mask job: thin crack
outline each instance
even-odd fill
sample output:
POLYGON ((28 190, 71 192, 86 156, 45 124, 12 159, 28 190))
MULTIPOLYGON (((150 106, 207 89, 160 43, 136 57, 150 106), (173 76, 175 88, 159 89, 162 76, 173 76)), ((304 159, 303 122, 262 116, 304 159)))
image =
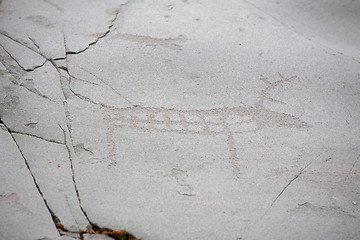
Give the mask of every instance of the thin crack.
POLYGON ((46 59, 48 58, 45 57, 40 53, 32 48, 28 46, 23 42, 10 36, 9 34, 4 31, 0 31, 0 34, 19 44, 26 48, 27 48, 32 51, 38 54, 46 59))
POLYGON ((79 51, 72 51, 66 50, 66 55, 73 55, 82 53, 89 49, 89 48, 97 43, 103 38, 104 38, 110 33, 112 28, 113 28, 114 24, 117 19, 120 12, 120 9, 117 9, 117 10, 114 17, 111 21, 110 25, 108 26, 108 30, 100 36, 96 38, 94 42, 89 43, 87 47, 79 51))
MULTIPOLYGON (((73 183, 77 197, 79 205, 80 208, 82 212, 86 218, 90 225, 93 225, 84 209, 83 209, 79 193, 76 182, 74 170, 72 155, 71 153, 70 146, 68 146, 72 143, 69 143, 66 136, 66 132, 64 128, 59 124, 60 129, 63 131, 65 145, 67 150, 69 159, 70 161, 70 165, 72 173, 72 177, 73 183)), ((69 134, 70 136, 70 131, 69 134)))
POLYGON ((56 58, 53 58, 54 61, 65 60, 66 60, 66 57, 60 57, 56 58))
MULTIPOLYGON (((14 71, 9 67, 8 67, 6 63, 4 63, 0 60, 2 62, 8 73, 9 73, 17 80, 11 79, 9 80, 14 84, 24 88, 25 89, 38 96, 54 103, 59 104, 59 103, 54 100, 43 94, 34 87, 32 86, 27 86, 27 83, 25 82, 19 82, 19 78, 21 78, 22 77, 17 75, 19 75, 19 73, 14 71)), ((0 45, 4 50, 17 64, 22 70, 27 71, 23 68, 22 68, 16 60, 16 59, 11 56, 1 44, 0 45)), ((46 60, 43 65, 42 65, 38 67, 42 67, 48 60, 46 60)), ((27 80, 33 80, 31 79, 24 79, 27 80)), ((31 83, 32 85, 34 84, 32 83, 31 83)))
MULTIPOLYGON (((112 110, 112 107, 102 103, 98 103, 94 101, 87 97, 77 93, 71 89, 71 81, 73 76, 69 73, 67 58, 65 58, 66 63, 66 67, 63 66, 59 67, 57 66, 55 62, 52 61, 52 63, 58 72, 59 74, 60 82, 62 89, 63 94, 65 99, 64 103, 65 115, 67 116, 68 110, 67 103, 67 97, 65 93, 65 87, 61 79, 62 76, 59 69, 61 69, 65 71, 69 77, 67 87, 70 92, 75 96, 84 101, 86 101, 96 105, 99 105, 105 108, 111 108, 112 110)), ((67 47, 65 34, 63 31, 63 41, 65 50, 67 53, 68 49, 67 47)), ((71 136, 71 128, 70 123, 69 123, 68 124, 68 126, 70 134, 71 136)), ((68 122, 71 120, 67 118, 68 122)))
POLYGON ((45 205, 49 212, 55 225, 58 223, 60 223, 60 221, 59 219, 51 209, 46 200, 44 196, 38 183, 37 182, 35 177, 29 165, 27 160, 24 155, 19 145, 10 129, 7 126, 0 118, 0 124, 3 124, 11 136, 19 151, 21 155, 24 160, 26 166, 32 178, 37 189, 37 190, 41 196, 45 205))
MULTIPOLYGON (((35 88, 34 87, 32 88, 26 86, 26 84, 22 83, 20 83, 20 84, 15 81, 12 81, 13 83, 18 85, 24 88, 34 94, 38 96, 54 103, 59 104, 59 102, 57 102, 54 100, 43 94, 35 88)), ((25 80, 27 80, 26 78, 25 80)))
POLYGON ((5 32, 0 30, 0 34, 4 36, 30 50, 39 55, 51 63, 57 70, 57 65, 56 67, 54 61, 59 60, 66 60, 66 55, 65 57, 61 57, 53 58, 53 59, 48 57, 40 51, 40 46, 37 44, 36 44, 35 40, 30 37, 27 37, 30 39, 37 49, 37 50, 27 45, 21 41, 12 37, 8 34, 5 32))
MULTIPOLYGON (((6 50, 6 48, 2 45, 0 43, 0 45, 9 56, 16 62, 19 67, 25 71, 30 72, 31 72, 45 65, 45 64, 49 59, 47 58, 42 54, 32 48, 28 46, 24 43, 23 42, 12 37, 5 32, 4 31, 0 31, 0 34, 17 43, 26 48, 39 55, 45 59, 43 63, 32 68, 26 68, 22 66, 16 58, 12 56, 10 52, 6 50)), ((34 44, 35 46, 39 48, 34 42, 33 39, 29 38, 34 44)))
POLYGON ((93 155, 95 154, 90 150, 84 147, 84 144, 76 144, 78 145, 74 146, 74 149, 82 149, 82 150, 87 152, 93 155))
MULTIPOLYGON (((23 76, 23 74, 18 71, 13 71, 12 67, 15 67, 11 63, 9 67, 8 61, 7 63, 3 58, 0 58, 0 61, 6 69, 7 73, 9 73, 14 78, 17 80, 23 76)), ((11 79, 12 82, 16 84, 18 84, 20 83, 16 81, 11 79)))
POLYGON ((72 79, 73 79, 83 82, 93 85, 102 87, 101 86, 101 85, 97 83, 92 82, 87 80, 76 77, 72 75, 70 75, 72 79))
POLYGON ((122 98, 130 104, 133 105, 133 103, 124 96, 109 84, 107 82, 100 78, 96 75, 86 69, 79 66, 78 66, 79 68, 93 76, 97 79, 99 80, 111 89, 122 98))
POLYGON ((48 60, 46 58, 45 61, 40 65, 38 65, 32 68, 28 69, 26 69, 27 72, 31 72, 35 70, 44 66, 48 60))
POLYGON ((339 51, 332 48, 324 44, 320 43, 320 42, 309 37, 307 37, 301 34, 294 29, 283 22, 271 14, 266 12, 261 8, 255 4, 247 0, 243 0, 243 1, 252 6, 263 13, 271 18, 283 26, 302 38, 307 40, 308 41, 315 43, 321 47, 321 48, 326 49, 339 54, 347 57, 357 62, 358 63, 360 63, 360 60, 359 60, 354 57, 339 51))
POLYGON ((278 102, 284 104, 286 103, 276 100, 268 96, 268 94, 272 92, 276 87, 285 83, 289 83, 296 79, 298 77, 294 76, 293 76, 289 78, 284 77, 281 73, 278 72, 279 77, 280 75, 280 80, 274 82, 270 82, 266 77, 261 76, 260 79, 266 86, 266 87, 263 91, 262 89, 261 95, 259 99, 255 104, 256 108, 259 108, 264 107, 264 101, 265 99, 273 102, 278 102))
MULTIPOLYGON (((65 97, 63 82, 62 84, 61 78, 61 74, 59 70, 60 69, 64 70, 68 75, 69 79, 67 86, 68 90, 75 96, 82 100, 89 102, 96 105, 99 105, 105 108, 109 108, 112 109, 113 107, 107 105, 102 103, 98 103, 94 101, 87 97, 75 92, 71 87, 71 82, 72 78, 78 79, 79 78, 77 78, 72 76, 69 71, 68 65, 67 58, 65 58, 66 63, 66 67, 62 66, 63 67, 58 67, 55 62, 52 61, 52 64, 56 67, 58 72, 60 75, 60 80, 63 92, 65 99, 65 103, 67 98, 66 95, 65 97)), ((131 105, 132 105, 132 103, 118 92, 114 88, 104 81, 92 73, 87 71, 87 70, 80 67, 78 68, 80 68, 93 76, 98 79, 113 90, 116 93, 125 100, 131 105)), ((63 32, 63 38, 65 51, 67 52, 68 50, 66 42, 65 34, 63 32)), ((81 79, 79 79, 79 80, 83 80, 81 79)))
POLYGON ((87 97, 81 94, 75 92, 70 88, 69 88, 70 90, 74 95, 75 96, 80 99, 87 102, 91 103, 95 105, 98 105, 105 108, 110 109, 114 109, 114 107, 107 105, 103 103, 99 103, 94 101, 87 97))
POLYGON ((50 1, 46 0, 43 0, 43 1, 53 7, 57 10, 61 12, 63 12, 63 9, 59 7, 59 6, 55 4, 50 1))
POLYGON ((45 138, 40 136, 28 133, 16 131, 8 129, 9 132, 11 133, 24 135, 32 137, 45 141, 52 143, 64 145, 64 143, 63 142, 55 141, 57 140, 47 139, 45 138))
MULTIPOLYGON (((63 133, 64 137, 64 141, 68 154, 72 175, 72 179, 77 198, 78 199, 79 207, 81 211, 87 220, 90 225, 92 226, 93 224, 90 220, 86 212, 82 206, 80 196, 76 182, 75 175, 73 159, 71 148, 74 149, 73 143, 71 135, 71 120, 69 117, 70 113, 69 112, 67 101, 68 96, 65 92, 65 88, 64 83, 62 80, 62 75, 60 71, 60 69, 61 69, 67 73, 69 77, 67 84, 67 87, 71 92, 70 87, 70 75, 68 71, 68 66, 67 59, 65 59, 66 63, 66 67, 61 67, 63 68, 58 67, 54 61, 50 61, 56 69, 59 75, 60 85, 61 83, 61 89, 64 96, 63 107, 64 107, 64 111, 66 122, 67 129, 69 136, 67 137, 65 129, 59 124, 59 126, 63 133)), ((63 33, 63 37, 65 52, 67 51, 67 47, 66 40, 64 32, 63 33)))
POLYGON ((34 45, 38 50, 40 50, 40 46, 36 43, 34 39, 28 36, 28 38, 34 45))
POLYGON ((300 177, 305 170, 309 167, 312 162, 311 162, 306 165, 306 166, 301 169, 299 173, 294 176, 294 178, 289 181, 289 182, 276 197, 271 204, 257 222, 261 220, 261 219, 266 216, 269 211, 275 203, 279 198, 292 183, 293 182, 300 177))
POLYGON ((355 160, 351 168, 350 167, 349 173, 352 173, 355 166, 358 162, 358 159, 360 159, 360 155, 359 154, 356 160, 355 160))
POLYGON ((21 69, 27 72, 31 72, 39 68, 44 66, 47 61, 47 59, 45 59, 45 60, 42 64, 35 66, 32 68, 26 68, 20 64, 20 62, 13 56, 12 55, 1 43, 0 46, 11 58, 12 58, 21 69))
POLYGON ((275 198, 270 205, 262 215, 252 224, 248 224, 242 232, 240 239, 242 239, 242 238, 249 227, 255 225, 259 222, 265 217, 276 202, 286 190, 292 183, 300 177, 303 173, 312 163, 316 158, 315 159, 309 162, 306 166, 301 169, 300 169, 299 173, 295 175, 281 191, 275 198))
MULTIPOLYGON (((66 58, 62 57, 52 59, 43 54, 40 50, 40 49, 39 45, 36 44, 34 39, 28 37, 33 43, 37 48, 37 50, 36 50, 31 47, 30 47, 21 41, 12 37, 8 34, 5 32, 0 30, 0 34, 19 44, 35 53, 39 55, 45 59, 46 59, 43 65, 48 61, 52 63, 54 65, 53 59, 54 60, 62 60, 66 58)), ((24 70, 26 71, 25 68, 24 70)))
POLYGON ((269 97, 264 97, 264 100, 268 100, 270 102, 282 104, 286 104, 285 102, 269 97))
MULTIPOLYGON (((69 79, 66 83, 64 79, 63 81, 62 78, 64 77, 60 71, 60 69, 66 72, 70 78, 70 76, 68 72, 68 66, 65 67, 61 66, 60 67, 56 65, 57 64, 53 61, 51 61, 52 64, 55 68, 59 75, 59 79, 62 92, 62 93, 64 97, 63 105, 65 117, 66 119, 66 124, 70 134, 71 134, 71 128, 70 124, 71 120, 69 118, 70 113, 69 112, 67 102, 68 96, 70 94, 66 93, 66 86, 69 90, 69 79)), ((67 48, 65 36, 64 31, 63 34, 63 40, 65 51, 67 51, 67 48)), ((65 59, 66 63, 67 66, 67 59, 65 59)))
POLYGON ((359 154, 353 163, 349 171, 348 172, 348 173, 345 178, 344 182, 348 182, 346 181, 350 178, 348 177, 351 177, 354 172, 354 169, 360 158, 360 156, 359 154))

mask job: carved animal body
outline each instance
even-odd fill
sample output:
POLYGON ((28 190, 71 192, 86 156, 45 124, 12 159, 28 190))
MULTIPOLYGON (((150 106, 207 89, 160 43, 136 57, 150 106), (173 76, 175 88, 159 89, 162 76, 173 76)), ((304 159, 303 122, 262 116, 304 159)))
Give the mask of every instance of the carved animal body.
MULTIPOLYGON (((171 132, 184 134, 218 135, 223 134, 227 136, 227 141, 232 168, 235 177, 239 176, 240 172, 234 139, 234 134, 238 134, 257 131, 267 127, 279 127, 283 126, 293 128, 304 127, 308 124, 289 114, 274 112, 263 107, 263 99, 267 97, 264 93, 258 103, 253 107, 247 108, 242 106, 231 108, 223 108, 204 110, 181 110, 161 108, 136 107, 132 108, 112 109, 104 109, 103 114, 105 122, 107 126, 107 141, 112 165, 116 163, 116 148, 113 136, 114 130, 117 128, 128 127, 137 131, 154 132, 171 132)), ((273 83, 266 82, 269 86, 262 92, 268 93, 269 89, 278 85, 280 81, 273 83)), ((281 82, 285 81, 282 78, 281 82)))

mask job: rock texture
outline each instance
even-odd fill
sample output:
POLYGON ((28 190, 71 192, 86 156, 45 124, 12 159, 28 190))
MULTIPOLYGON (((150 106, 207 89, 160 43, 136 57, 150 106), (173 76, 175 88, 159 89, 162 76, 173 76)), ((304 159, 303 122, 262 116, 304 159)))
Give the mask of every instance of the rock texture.
POLYGON ((159 1, 85 0, 67 1, 44 0, 1 0, 0 5, 0 117, 1 121, 0 239, 80 239, 105 239, 109 236, 89 234, 98 226, 111 229, 123 229, 144 240, 183 239, 357 239, 360 234, 360 146, 360 1, 241 1, 165 0, 159 1))

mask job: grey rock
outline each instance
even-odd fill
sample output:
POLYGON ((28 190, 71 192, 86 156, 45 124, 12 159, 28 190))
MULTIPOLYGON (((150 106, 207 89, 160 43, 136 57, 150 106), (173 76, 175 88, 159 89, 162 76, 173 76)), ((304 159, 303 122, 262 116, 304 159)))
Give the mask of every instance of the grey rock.
MULTIPOLYGON (((355 239, 359 234, 360 212, 354 202, 360 202, 359 170, 360 140, 360 65, 359 1, 239 1, 100 1, 16 1, 1 1, 0 28, 0 118, 19 147, 3 164, 11 163, 20 150, 50 210, 66 229, 77 232, 93 224, 112 229, 123 229, 143 239, 355 239)), ((54 224, 48 214, 42 219, 54 230, 54 224)), ((16 234, 15 224, 10 226, 9 234, 16 234)), ((5 204, 0 211, 9 212, 10 206, 5 204)), ((23 193, 23 188, 16 185, 16 193, 23 193)), ((42 234, 50 239, 59 237, 42 234)))
POLYGON ((105 235, 97 234, 84 234, 83 236, 84 240, 110 240, 114 238, 111 238, 105 235))
POLYGON ((54 224, 52 221, 51 216, 35 184, 31 174, 25 163, 25 161, 19 150, 17 145, 4 125, 0 124, 0 174, 1 178, 0 191, 0 239, 38 239, 46 237, 53 238, 59 236, 54 224))

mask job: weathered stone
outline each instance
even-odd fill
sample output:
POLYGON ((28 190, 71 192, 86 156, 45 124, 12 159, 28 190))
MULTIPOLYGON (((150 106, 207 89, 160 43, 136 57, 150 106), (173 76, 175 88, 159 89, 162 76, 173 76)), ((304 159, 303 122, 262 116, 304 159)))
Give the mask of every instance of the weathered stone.
MULTIPOLYGON (((55 225, 71 235, 60 238, 78 238, 80 230, 90 232, 95 225, 113 229, 125 229, 137 237, 149 240, 170 239, 354 239, 360 234, 359 225, 360 168, 358 163, 360 139, 360 62, 359 1, 302 1, 190 1, 95 1, 45 1, 2 0, 0 4, 0 118, 18 146, 3 164, 11 164, 16 155, 22 155, 53 218, 43 217, 50 230, 37 229, 45 239, 60 239, 59 234, 52 235, 55 225)), ((15 225, 11 225, 1 237, 17 236, 15 225)), ((7 202, 0 208, 5 214, 13 210, 7 202)), ((18 195, 26 191, 14 184, 18 195)), ((106 236, 84 235, 84 239, 106 236)), ((26 214, 22 209, 17 209, 18 214, 26 214)), ((1 177, 10 177, 4 170, 1 177)))

